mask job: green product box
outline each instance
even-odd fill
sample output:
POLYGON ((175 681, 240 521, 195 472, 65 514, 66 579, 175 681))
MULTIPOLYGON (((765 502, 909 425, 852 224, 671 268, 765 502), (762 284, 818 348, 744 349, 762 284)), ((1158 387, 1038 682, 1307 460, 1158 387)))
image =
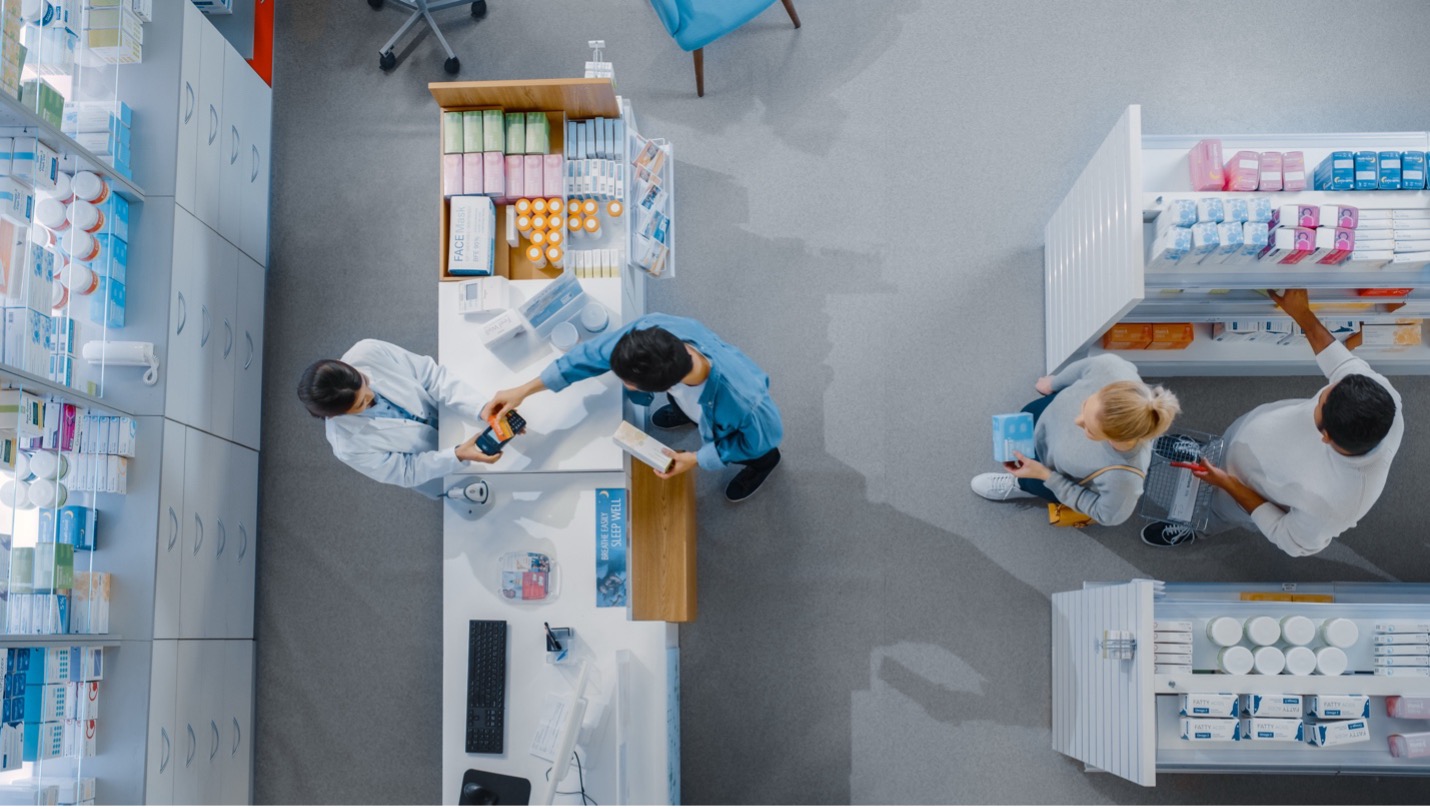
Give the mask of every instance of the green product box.
POLYGON ((42 79, 34 79, 23 83, 20 99, 23 105, 38 114, 40 118, 57 129, 61 127, 63 116, 64 100, 62 95, 50 85, 42 79))
POLYGON ((532 112, 526 114, 525 154, 546 154, 550 153, 550 126, 548 116, 543 112, 532 112))
POLYGON ((483 122, 483 152, 496 152, 501 153, 505 151, 505 128, 503 111, 499 109, 482 110, 483 122))
POLYGON ((442 125, 443 131, 443 153, 448 154, 462 154, 464 141, 463 128, 463 117, 461 112, 444 112, 442 125))
POLYGON ((34 576, 33 581, 36 592, 70 592, 73 588, 74 546, 67 543, 40 542, 36 544, 34 558, 34 576))
POLYGON ((525 125, 526 115, 522 113, 506 113, 505 118, 505 153, 513 155, 525 154, 525 125))
POLYGON ((463 123, 463 153, 478 153, 483 151, 484 142, 483 123, 483 115, 481 111, 466 111, 462 113, 463 123))
POLYGON ((28 594, 33 592, 33 584, 35 560, 35 549, 31 547, 15 547, 10 552, 10 594, 28 594))

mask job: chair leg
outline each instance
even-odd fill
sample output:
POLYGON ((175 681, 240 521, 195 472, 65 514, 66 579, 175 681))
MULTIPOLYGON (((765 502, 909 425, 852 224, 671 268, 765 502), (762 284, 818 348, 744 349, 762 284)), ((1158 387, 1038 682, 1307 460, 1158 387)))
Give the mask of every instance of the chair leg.
POLYGON ((793 4, 792 0, 782 0, 783 4, 795 27, 797 29, 801 27, 801 22, 793 4))
POLYGON ((703 48, 693 51, 694 68, 696 77, 697 89, 697 93, 698 97, 703 97, 704 93, 703 60, 703 48))

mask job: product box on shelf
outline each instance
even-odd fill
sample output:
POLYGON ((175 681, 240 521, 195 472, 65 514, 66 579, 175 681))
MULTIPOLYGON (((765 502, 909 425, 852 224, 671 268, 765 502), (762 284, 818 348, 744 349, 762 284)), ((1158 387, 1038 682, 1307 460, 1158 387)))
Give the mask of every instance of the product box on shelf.
POLYGON ((1395 718, 1410 719, 1430 719, 1430 697, 1387 696, 1386 701, 1387 715, 1395 718))
POLYGON ((29 724, 64 721, 70 711, 69 698, 70 686, 67 682, 27 687, 24 694, 24 723, 29 724))
POLYGON ((1145 349, 1151 343, 1153 335, 1152 323, 1118 323, 1105 333, 1102 340, 1102 348, 1109 350, 1134 350, 1145 349))
POLYGON ((1225 173, 1221 141, 1217 139, 1208 139, 1199 142, 1190 150, 1189 157, 1192 189, 1198 191, 1218 191, 1225 189, 1225 173))
POLYGON ((1246 709, 1248 714, 1255 717, 1293 717, 1298 718, 1302 715, 1304 708, 1303 698, 1299 695, 1283 694, 1249 694, 1246 701, 1246 709))
POLYGON ((1314 174, 1314 189, 1319 190, 1352 190, 1356 184, 1356 157, 1353 151, 1333 151, 1316 167, 1314 174))
POLYGON ((1235 717, 1239 714, 1240 699, 1238 695, 1230 693, 1190 693, 1181 695, 1179 713, 1183 716, 1208 717, 1235 717))
POLYGON ((100 684, 97 680, 87 682, 72 682, 67 685, 68 692, 67 697, 68 713, 66 719, 80 720, 89 719, 99 720, 99 694, 100 684))
POLYGON ((1324 719, 1369 718, 1370 713, 1369 697, 1362 695, 1318 695, 1309 696, 1307 707, 1310 713, 1317 717, 1324 719))
POLYGON ((79 505, 66 505, 58 509, 41 509, 39 515, 39 536, 45 540, 73 546, 75 550, 94 550, 95 510, 79 505))
POLYGON ((1252 151, 1237 151, 1225 165, 1224 183, 1224 190, 1233 191, 1253 191, 1258 189, 1258 179, 1261 168, 1260 155, 1252 151))
POLYGON ((1323 721, 1309 726, 1307 734, 1312 745, 1323 747, 1353 744, 1370 740, 1369 722, 1365 718, 1341 721, 1323 721))
POLYGON ((64 722, 24 723, 22 759, 27 762, 35 762, 59 758, 65 755, 65 745, 64 722))
POLYGON ((1293 718, 1274 718, 1252 716, 1241 720, 1241 739, 1252 741, 1304 741, 1304 730, 1302 721, 1299 717, 1293 718))
POLYGON ((1236 718, 1216 718, 1184 717, 1180 719, 1181 739, 1189 741, 1226 742, 1241 740, 1241 724, 1236 718))

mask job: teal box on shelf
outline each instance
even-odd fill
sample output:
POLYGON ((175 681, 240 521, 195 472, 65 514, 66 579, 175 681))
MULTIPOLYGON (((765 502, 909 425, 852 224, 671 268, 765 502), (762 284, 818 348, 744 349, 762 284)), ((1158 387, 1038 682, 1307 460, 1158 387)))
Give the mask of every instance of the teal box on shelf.
POLYGON ((1017 461, 1014 452, 1018 452, 1029 458, 1035 457, 1034 436, 1034 418, 1030 413, 1023 412, 1014 414, 993 415, 993 437, 994 459, 999 462, 1017 461))
POLYGON ((129 202, 114 192, 109 197, 99 206, 104 218, 104 225, 101 232, 114 235, 127 243, 129 236, 129 202))
POLYGON ((100 249, 99 255, 90 262, 91 267, 96 273, 113 279, 123 284, 127 284, 127 242, 116 235, 107 233, 101 233, 95 237, 100 249))
POLYGON ((100 278, 99 288, 90 298, 89 318, 92 322, 112 328, 122 328, 125 324, 126 290, 123 283, 111 278, 100 278))
POLYGON ((1381 151, 1378 155, 1378 190, 1400 190, 1402 186, 1402 153, 1397 151, 1381 151))
MULTIPOLYGON (((1407 190, 1422 190, 1426 188, 1426 153, 1419 151, 1407 151, 1402 153, 1401 188, 1407 190)), ((3 155, 0 155, 0 160, 3 160, 3 155)))
POLYGON ((39 535, 44 541, 68 544, 73 546, 75 550, 94 551, 95 510, 83 506, 67 505, 56 510, 46 509, 39 513, 39 535))
POLYGON ((1374 151, 1359 151, 1355 153, 1354 164, 1355 175, 1354 190, 1376 190, 1379 185, 1378 153, 1374 151))

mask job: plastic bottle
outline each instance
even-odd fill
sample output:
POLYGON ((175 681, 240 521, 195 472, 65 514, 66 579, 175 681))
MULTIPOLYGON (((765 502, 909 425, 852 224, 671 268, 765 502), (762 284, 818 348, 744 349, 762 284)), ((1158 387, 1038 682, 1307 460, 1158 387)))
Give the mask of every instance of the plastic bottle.
POLYGON ((621 201, 612 199, 607 205, 607 213, 612 218, 619 218, 623 213, 624 207, 621 201))
POLYGON ((74 227, 80 230, 90 233, 97 233, 102 229, 105 220, 102 212, 96 205, 77 199, 71 204, 68 215, 74 227))
POLYGON ((56 199, 46 197, 41 199, 35 204, 34 220, 52 232, 64 231, 71 226, 66 204, 56 199))
POLYGON ((516 201, 515 205, 514 205, 516 213, 521 216, 529 216, 532 212, 532 204, 531 200, 522 198, 516 201))
POLYGON ((108 183, 101 177, 93 172, 81 171, 75 174, 72 181, 72 188, 74 196, 78 199, 97 205, 106 201, 111 193, 108 183))
POLYGON ((552 214, 557 215, 559 219, 565 208, 563 201, 558 197, 553 197, 546 200, 548 214, 552 214))
POLYGON ((532 218, 528 215, 518 215, 516 222, 517 229, 523 237, 528 237, 532 231, 532 218))
POLYGON ((546 266, 546 261, 544 251, 542 247, 533 243, 526 249, 526 258, 531 262, 533 266, 539 269, 546 266))
POLYGON ((87 296, 95 292, 99 284, 99 276, 87 266, 82 264, 69 264, 59 273, 59 277, 73 295, 87 296))
POLYGON ((52 310, 57 311, 62 311, 68 306, 70 297, 70 290, 60 280, 56 279, 52 284, 52 298, 51 302, 52 310))
POLYGON ((547 235, 546 231, 534 229, 529 236, 532 245, 538 246, 544 248, 546 241, 547 235))
POLYGON ((72 229, 65 234, 63 246, 73 262, 90 262, 100 254, 100 245, 89 232, 72 229))
POLYGON ((548 245, 545 252, 546 257, 551 266, 561 269, 564 265, 564 251, 559 246, 553 245, 548 245))
POLYGON ((538 198, 530 201, 530 208, 533 215, 540 215, 544 217, 548 213, 547 201, 543 198, 538 198))
POLYGON ((596 215, 598 211, 598 203, 593 199, 586 199, 581 202, 581 213, 586 217, 592 217, 596 215))
POLYGON ((599 220, 594 216, 589 216, 583 221, 582 229, 586 236, 594 239, 600 237, 602 232, 599 220))
POLYGON ((69 173, 62 171, 57 171, 56 176, 56 184, 54 188, 44 192, 65 205, 73 201, 74 197, 72 183, 72 177, 69 173))
POLYGON ((563 243, 564 239, 563 231, 558 228, 550 230, 546 235, 546 244, 559 246, 563 243))

